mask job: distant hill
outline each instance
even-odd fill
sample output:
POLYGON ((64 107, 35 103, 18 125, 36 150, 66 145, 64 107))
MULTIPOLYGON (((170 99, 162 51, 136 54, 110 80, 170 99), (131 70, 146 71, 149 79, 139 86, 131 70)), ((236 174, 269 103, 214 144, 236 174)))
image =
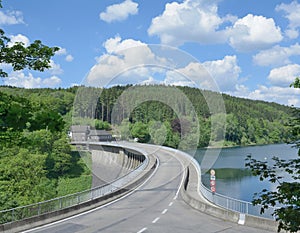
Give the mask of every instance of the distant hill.
MULTIPOLYGON (((135 86, 129 85, 125 86, 115 86, 107 89, 103 89, 90 87, 75 87, 64 89, 29 89, 1 86, 0 91, 12 95, 17 95, 27 99, 34 103, 46 106, 56 111, 70 121, 70 111, 73 109, 76 116, 80 118, 96 118, 103 122, 116 123, 122 123, 122 119, 129 119, 128 126, 132 131, 134 125, 139 122, 140 127, 147 127, 155 121, 163 122, 168 132, 168 136, 164 144, 175 148, 183 135, 178 124, 178 116, 175 111, 182 113, 182 117, 189 118, 191 109, 190 102, 195 111, 200 127, 200 136, 198 144, 199 147, 208 146, 209 142, 218 142, 225 135, 225 145, 243 145, 258 144, 277 143, 289 140, 290 134, 290 130, 288 126, 289 119, 294 115, 291 107, 269 102, 240 98, 190 87, 176 87, 159 85, 147 86, 135 86), (211 119, 218 116, 218 114, 226 116, 226 131, 213 127, 215 132, 211 132, 211 119), (139 103, 141 96, 145 96, 149 94, 148 102, 139 103), (214 109, 210 108, 207 100, 213 100, 214 109), (119 107, 119 114, 113 114, 119 107), (222 107, 225 106, 225 113, 222 107), (184 95, 188 99, 183 99, 184 95), (154 94, 155 98, 150 96, 154 94), (132 109, 132 106, 137 106, 132 109)), ((113 127, 120 132, 123 128, 113 127)), ((152 142, 151 137, 145 137, 152 142)))

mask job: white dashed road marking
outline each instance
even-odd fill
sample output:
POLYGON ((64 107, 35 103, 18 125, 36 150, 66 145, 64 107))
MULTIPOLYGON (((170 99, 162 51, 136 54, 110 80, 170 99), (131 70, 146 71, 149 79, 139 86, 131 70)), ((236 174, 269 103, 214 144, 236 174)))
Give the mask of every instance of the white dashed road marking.
POLYGON ((156 218, 152 221, 152 223, 156 223, 160 218, 158 217, 156 218))
POLYGON ((139 231, 136 233, 141 233, 147 230, 147 228, 144 228, 139 231))
POLYGON ((169 209, 164 209, 162 212, 162 214, 165 214, 168 210, 169 209))

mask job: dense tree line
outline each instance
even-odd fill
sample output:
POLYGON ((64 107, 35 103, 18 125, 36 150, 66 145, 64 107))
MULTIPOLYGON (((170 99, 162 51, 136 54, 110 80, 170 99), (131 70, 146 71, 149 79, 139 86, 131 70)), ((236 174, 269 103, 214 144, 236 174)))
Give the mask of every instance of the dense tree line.
MULTIPOLYGON (((289 118, 293 115, 292 108, 274 103, 238 98, 227 95, 198 89, 189 87, 175 87, 159 85, 151 86, 136 86, 128 85, 126 86, 115 86, 108 89, 104 89, 88 87, 79 89, 77 96, 78 104, 74 104, 74 114, 79 117, 95 118, 120 126, 116 128, 123 138, 134 137, 138 138, 143 142, 157 140, 150 136, 150 129, 155 121, 163 122, 159 130, 161 138, 162 136, 162 125, 165 130, 166 136, 163 144, 168 146, 177 147, 185 132, 180 131, 179 119, 185 119, 185 125, 190 124, 196 126, 195 119, 187 119, 195 117, 190 115, 192 111, 195 111, 197 118, 200 131, 198 145, 200 147, 208 146, 210 142, 217 142, 225 138, 224 145, 245 145, 258 144, 277 143, 289 140, 291 136, 290 129, 288 125, 289 118), (217 121, 222 118, 226 119, 226 130, 217 125, 211 125, 212 120, 217 121), (213 101, 214 108, 210 108, 209 101, 213 101), (221 108, 224 103, 226 112, 221 108), (141 101, 143 99, 148 101, 141 101)), ((193 133, 190 132, 189 136, 193 137, 193 133)), ((192 127, 181 127, 187 129, 192 127)))
MULTIPOLYGON (((113 134, 121 135, 122 139, 137 138, 142 142, 149 142, 156 143, 164 138, 163 144, 172 147, 177 147, 179 142, 185 137, 198 138, 197 147, 206 147, 210 143, 221 146, 244 145, 278 143, 290 140, 291 136, 291 129, 288 124, 289 120, 293 115, 292 108, 275 103, 245 99, 189 87, 176 87, 159 85, 149 86, 128 86, 116 86, 109 88, 81 87, 74 87, 66 89, 28 89, 2 87, 0 90, 6 93, 19 96, 35 103, 37 107, 44 105, 63 116, 66 122, 66 130, 72 124, 89 124, 99 129, 114 130, 113 134), (226 118, 225 128, 215 123, 226 118), (191 132, 193 128, 198 128, 200 132, 191 132), (209 100, 214 104, 213 109, 209 105, 209 100), (225 111, 221 106, 225 104, 225 111), (162 122, 158 126, 155 122, 162 122), (222 144, 217 143, 222 140, 222 144)), ((36 115, 42 118, 42 112, 36 115)))

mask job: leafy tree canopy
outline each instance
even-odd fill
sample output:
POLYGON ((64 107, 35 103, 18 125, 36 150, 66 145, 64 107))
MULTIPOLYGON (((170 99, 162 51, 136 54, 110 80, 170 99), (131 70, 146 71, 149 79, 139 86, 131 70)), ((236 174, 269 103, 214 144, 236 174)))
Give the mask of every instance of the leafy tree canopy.
MULTIPOLYGON (((293 142, 292 143, 299 149, 297 158, 286 160, 281 159, 278 157, 273 157, 272 164, 265 161, 259 161, 248 156, 246 166, 252 170, 253 174, 260 177, 260 180, 269 180, 269 182, 277 184, 276 191, 272 191, 264 189, 259 193, 255 195, 253 202, 254 205, 261 204, 261 212, 263 212, 271 206, 277 206, 273 214, 279 223, 278 228, 278 233, 283 229, 290 232, 298 232, 300 229, 300 156, 300 109, 294 108, 295 116, 291 124, 291 130, 293 142)), ((300 88, 300 81, 297 77, 295 81, 291 86, 296 88, 300 88)))
MULTIPOLYGON (((50 58, 60 49, 57 47, 50 47, 43 45, 40 40, 36 40, 28 46, 21 42, 18 42, 14 44, 10 44, 10 39, 6 36, 4 30, 0 29, 0 63, 5 63, 11 65, 14 71, 22 70, 27 68, 39 71, 43 71, 51 67, 50 64, 50 58)), ((9 75, 2 69, 0 69, 0 77, 6 77, 9 75)), ((0 8, 2 8, 2 1, 0 1, 0 8)))
POLYGON ((297 77, 294 82, 295 83, 293 83, 290 85, 296 88, 300 88, 300 78, 298 77, 297 77))

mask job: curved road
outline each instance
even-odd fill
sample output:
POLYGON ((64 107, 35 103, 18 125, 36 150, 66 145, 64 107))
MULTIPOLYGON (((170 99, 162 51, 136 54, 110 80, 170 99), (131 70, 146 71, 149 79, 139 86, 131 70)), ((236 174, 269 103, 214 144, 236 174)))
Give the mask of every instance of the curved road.
POLYGON ((159 159, 159 165, 151 177, 138 188, 125 197, 103 206, 79 215, 27 231, 25 232, 62 233, 89 233, 104 232, 115 233, 120 232, 125 233, 160 232, 164 233, 171 232, 185 233, 186 232, 203 232, 207 233, 212 232, 242 232, 246 233, 250 232, 263 233, 269 232, 262 230, 239 225, 235 223, 225 221, 205 214, 193 209, 182 200, 179 194, 179 189, 182 184, 184 173, 183 165, 170 151, 160 147, 155 147, 148 145, 142 145, 134 144, 134 146, 138 146, 148 153, 153 154, 159 159))

